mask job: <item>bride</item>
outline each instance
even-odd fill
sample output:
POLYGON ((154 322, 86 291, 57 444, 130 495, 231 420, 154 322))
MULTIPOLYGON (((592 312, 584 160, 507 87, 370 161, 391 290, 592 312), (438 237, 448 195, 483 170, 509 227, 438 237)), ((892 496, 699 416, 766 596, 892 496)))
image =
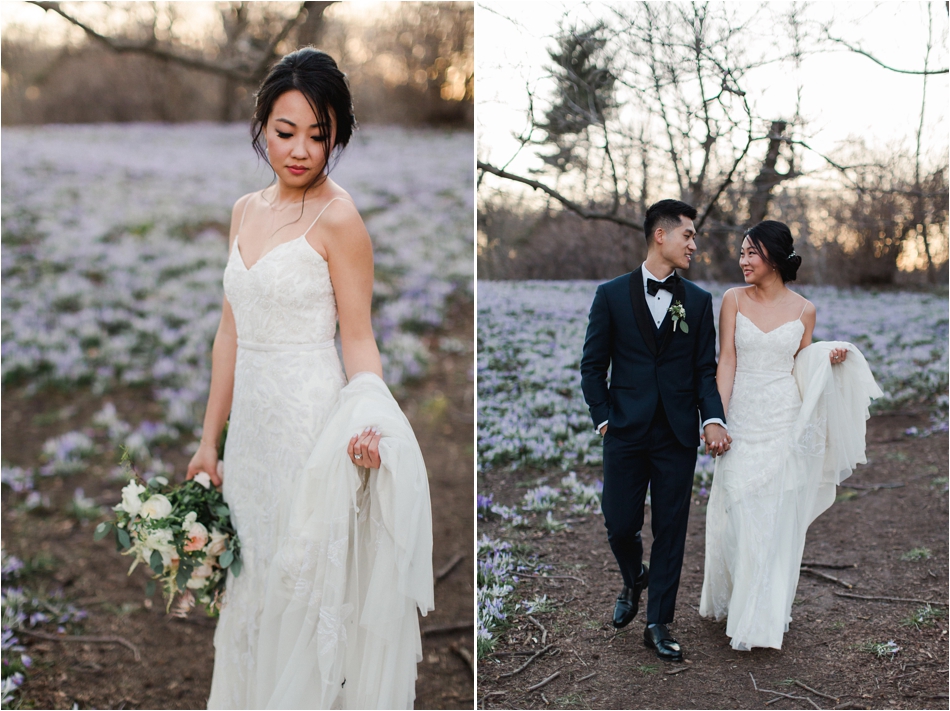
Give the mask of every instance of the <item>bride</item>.
POLYGON ((849 475, 857 463, 865 463, 865 431, 869 400, 882 394, 859 350, 848 342, 811 343, 817 315, 814 304, 787 288, 786 283, 794 280, 802 259, 794 251, 790 230, 783 222, 763 221, 746 232, 739 259, 747 287, 731 289, 723 296, 719 324, 720 348, 717 381, 732 438, 731 449, 717 459, 707 510, 705 572, 699 613, 704 617, 727 618, 726 632, 736 650, 764 647, 781 648, 797 586, 806 532, 810 523, 834 502, 836 485, 849 475))
POLYGON ((268 160, 277 178, 267 189, 239 198, 233 209, 222 315, 212 350, 212 379, 200 445, 188 467, 188 479, 205 470, 222 490, 241 541, 243 571, 227 578, 227 591, 215 635, 215 661, 209 708, 411 708, 421 646, 417 614, 432 609, 431 516, 425 467, 410 426, 382 380, 381 360, 371 327, 373 260, 371 241, 351 197, 327 175, 356 128, 347 80, 328 54, 305 47, 282 58, 264 80, 257 95, 252 127, 253 148, 268 160), (230 414, 222 474, 217 471, 219 441, 230 414), (338 320, 345 378, 334 342, 338 320))

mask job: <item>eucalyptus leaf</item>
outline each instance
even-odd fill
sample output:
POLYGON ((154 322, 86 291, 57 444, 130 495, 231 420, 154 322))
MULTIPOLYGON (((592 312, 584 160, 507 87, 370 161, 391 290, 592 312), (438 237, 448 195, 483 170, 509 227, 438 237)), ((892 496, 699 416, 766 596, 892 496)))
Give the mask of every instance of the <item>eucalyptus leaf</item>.
POLYGON ((688 333, 688 327, 687 323, 683 320, 684 321, 680 321, 680 327, 683 333, 688 333))
POLYGON ((215 508, 216 514, 221 518, 226 518, 230 517, 230 511, 228 505, 220 505, 215 508))
POLYGON ((179 569, 176 575, 176 583, 179 589, 185 589, 187 583, 191 575, 191 567, 184 564, 182 564, 179 568, 179 569))
POLYGON ((239 576, 243 566, 242 560, 238 555, 233 561, 229 567, 229 569, 235 577, 239 576))
POLYGON ((156 575, 161 575, 164 571, 164 563, 161 555, 159 551, 153 550, 151 554, 149 563, 150 567, 156 575))
POLYGON ((116 535, 117 541, 122 550, 126 550, 132 547, 131 540, 129 535, 127 531, 121 528, 116 528, 116 535))
POLYGON ((101 522, 96 528, 94 534, 94 540, 98 541, 105 537, 111 529, 113 525, 111 522, 101 522))
POLYGON ((145 592, 145 597, 150 598, 155 594, 156 585, 154 580, 149 580, 146 585, 145 592))
POLYGON ((218 561, 220 566, 223 568, 227 568, 231 565, 234 560, 234 555, 233 551, 229 549, 224 552, 220 557, 218 561))

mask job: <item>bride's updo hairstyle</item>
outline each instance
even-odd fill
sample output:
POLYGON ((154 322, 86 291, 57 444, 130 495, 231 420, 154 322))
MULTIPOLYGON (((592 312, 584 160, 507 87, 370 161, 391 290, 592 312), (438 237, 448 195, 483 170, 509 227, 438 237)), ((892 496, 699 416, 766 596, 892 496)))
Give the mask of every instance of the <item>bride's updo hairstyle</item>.
POLYGON ((801 257, 795 253, 792 235, 788 226, 781 222, 772 220, 765 220, 746 231, 745 236, 749 238, 763 260, 775 269, 785 283, 795 280, 797 272, 802 262, 801 257))
POLYGON ((274 65, 262 83, 256 95, 256 104, 251 125, 251 134, 254 149, 264 160, 268 160, 264 130, 276 100, 287 91, 298 90, 304 95, 313 110, 319 124, 332 125, 331 117, 336 120, 335 135, 329 130, 324 132, 323 142, 327 163, 314 180, 310 187, 322 181, 337 161, 356 127, 356 120, 353 111, 351 94, 345 76, 331 56, 322 51, 308 46, 287 54, 274 65))

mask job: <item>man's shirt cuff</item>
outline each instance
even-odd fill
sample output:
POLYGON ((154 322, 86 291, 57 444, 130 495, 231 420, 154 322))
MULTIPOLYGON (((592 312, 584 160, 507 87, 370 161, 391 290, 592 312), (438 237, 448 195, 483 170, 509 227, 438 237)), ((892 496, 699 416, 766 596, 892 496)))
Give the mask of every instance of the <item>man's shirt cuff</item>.
POLYGON ((597 433, 600 434, 600 432, 603 427, 608 424, 608 420, 605 420, 599 425, 595 428, 597 433))
POLYGON ((728 431, 728 428, 725 422, 724 422, 719 418, 711 418, 706 420, 702 423, 701 428, 705 428, 709 424, 717 424, 721 426, 728 431))

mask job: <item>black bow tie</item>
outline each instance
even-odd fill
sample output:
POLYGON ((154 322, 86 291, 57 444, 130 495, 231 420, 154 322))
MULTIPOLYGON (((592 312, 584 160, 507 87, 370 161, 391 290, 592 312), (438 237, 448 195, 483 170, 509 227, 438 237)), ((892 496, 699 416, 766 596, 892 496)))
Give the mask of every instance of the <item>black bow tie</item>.
POLYGON ((664 281, 659 281, 649 278, 647 280, 647 289, 649 296, 655 296, 660 289, 664 289, 668 291, 672 294, 677 280, 677 276, 675 273, 664 281))

